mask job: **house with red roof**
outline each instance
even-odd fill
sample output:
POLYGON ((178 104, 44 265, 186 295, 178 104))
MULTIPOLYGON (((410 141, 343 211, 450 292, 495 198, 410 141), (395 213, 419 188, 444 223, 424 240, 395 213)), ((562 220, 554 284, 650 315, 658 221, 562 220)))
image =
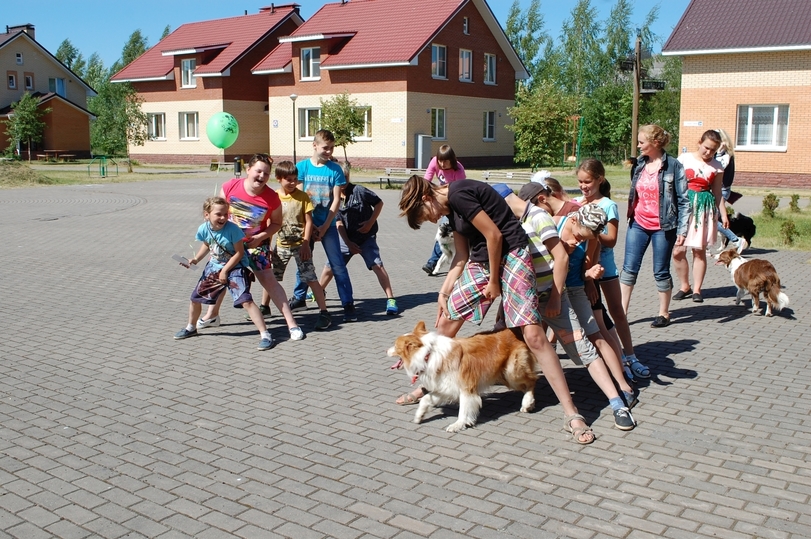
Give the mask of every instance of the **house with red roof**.
MULTIPOLYGON (((95 96, 97 92, 35 40, 35 27, 31 23, 18 26, 6 27, 5 33, 0 33, 0 64, 4 72, 4 80, 0 85, 0 121, 6 120, 12 112, 11 105, 28 93, 39 99, 39 110, 51 110, 41 118, 45 125, 42 140, 29 149, 24 141, 19 143, 20 156, 27 159, 29 150, 34 154, 40 153, 44 150, 57 150, 74 157, 84 157, 90 155, 90 121, 96 117, 87 110, 87 98, 95 96)), ((10 142, 5 134, 5 126, 0 124, 0 152, 8 147, 10 142)))
POLYGON ((267 77, 270 152, 278 159, 311 155, 313 135, 318 128, 322 101, 347 91, 365 113, 365 127, 347 151, 353 164, 368 168, 425 166, 441 144, 450 144, 465 167, 513 164, 514 136, 505 126, 511 123, 506 111, 514 105, 515 81, 529 76, 485 0, 355 0, 326 4, 297 29, 279 40, 281 44, 253 67, 252 74, 267 77))
POLYGON ((663 55, 681 56, 683 60, 679 146, 689 151, 694 150, 702 133, 708 129, 724 128, 735 143, 735 185, 798 187, 811 187, 811 81, 811 2, 807 0, 732 0, 725 2, 710 0, 692 0, 663 48, 663 55))
POLYGON ((279 44, 278 37, 292 34, 303 22, 297 4, 272 5, 255 14, 184 24, 112 77, 112 82, 130 82, 144 101, 142 108, 149 120, 149 140, 142 146, 131 146, 131 158, 150 163, 209 163, 213 158, 222 161, 259 152, 268 152, 269 141, 267 85, 250 70, 279 44), (228 112, 236 118, 239 125, 239 137, 231 147, 221 151, 209 141, 205 131, 208 120, 217 112, 228 112))

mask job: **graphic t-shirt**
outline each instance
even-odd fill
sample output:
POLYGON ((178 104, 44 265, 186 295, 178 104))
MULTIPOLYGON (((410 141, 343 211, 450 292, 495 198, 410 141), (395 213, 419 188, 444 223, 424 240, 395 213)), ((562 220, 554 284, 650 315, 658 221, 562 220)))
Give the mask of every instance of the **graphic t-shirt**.
POLYGON ((277 191, 281 202, 283 216, 282 225, 277 235, 277 245, 281 247, 292 248, 302 244, 304 235, 306 222, 305 218, 307 213, 312 212, 313 206, 307 194, 298 189, 287 195, 282 188, 277 191))
POLYGON ((246 236, 252 236, 266 230, 268 217, 281 204, 279 197, 273 189, 266 186, 258 196, 249 195, 244 188, 244 179, 234 178, 223 185, 222 189, 226 199, 230 205, 229 219, 242 229, 246 236))
POLYGON ((350 240, 358 245, 362 244, 368 239, 378 233, 379 227, 376 220, 369 232, 362 234, 358 231, 360 224, 365 222, 370 219, 374 212, 374 208, 381 200, 374 192, 362 186, 353 184, 348 184, 344 193, 344 198, 339 210, 339 216, 350 240))
POLYGON ((661 229, 659 214, 659 181, 658 179, 659 171, 649 172, 643 166, 636 184, 636 198, 633 217, 635 222, 641 227, 646 230, 653 231, 661 229))
POLYGON ((484 211, 500 230, 503 236, 502 241, 502 257, 514 249, 528 246, 528 238, 522 227, 501 195, 488 184, 478 181, 465 179, 456 181, 448 184, 448 202, 451 212, 449 216, 449 221, 453 230, 458 232, 468 240, 470 251, 469 257, 472 262, 485 263, 489 261, 486 240, 480 231, 473 225, 472 221, 480 211, 484 211))
POLYGON ((314 165, 310 159, 305 159, 297 163, 298 176, 299 180, 303 184, 302 189, 310 198, 314 208, 312 216, 314 225, 321 226, 326 221, 333 198, 334 187, 347 183, 340 165, 330 161, 322 165, 314 165))
MULTIPOLYGON (((225 266, 228 262, 236 253, 235 244, 244 240, 245 235, 241 229, 232 222, 228 221, 221 230, 213 230, 209 222, 205 222, 199 226, 195 239, 208 245, 211 257, 210 262, 215 266, 220 269, 225 266)), ((243 251, 243 258, 236 267, 249 267, 249 260, 243 251)))

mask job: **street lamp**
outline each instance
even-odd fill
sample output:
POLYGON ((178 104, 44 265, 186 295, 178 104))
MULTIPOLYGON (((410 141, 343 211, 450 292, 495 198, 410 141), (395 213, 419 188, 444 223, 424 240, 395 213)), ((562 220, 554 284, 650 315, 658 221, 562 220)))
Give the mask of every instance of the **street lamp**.
POLYGON ((293 151, 292 149, 293 157, 293 162, 296 163, 296 113, 295 102, 298 96, 296 94, 292 94, 289 96, 293 104, 293 151))

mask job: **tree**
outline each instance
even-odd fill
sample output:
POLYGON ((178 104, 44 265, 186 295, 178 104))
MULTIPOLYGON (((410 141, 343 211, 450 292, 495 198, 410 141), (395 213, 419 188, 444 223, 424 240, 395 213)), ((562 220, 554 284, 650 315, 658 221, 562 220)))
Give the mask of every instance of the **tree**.
POLYGON ((166 38, 171 32, 171 28, 170 25, 167 24, 164 29, 161 35, 160 40, 162 40, 166 38))
POLYGON ((550 81, 539 81, 531 90, 523 87, 519 88, 516 100, 521 105, 508 109, 508 113, 515 123, 506 127, 515 132, 515 161, 528 163, 534 168, 543 164, 557 162, 562 154, 564 144, 571 139, 570 118, 577 110, 577 98, 563 91, 550 81))
POLYGON ((321 128, 329 130, 335 135, 335 145, 344 149, 344 160, 348 162, 346 150, 346 146, 355 142, 355 137, 364 130, 366 121, 365 117, 366 109, 359 106, 356 100, 350 99, 348 91, 326 100, 320 99, 321 105, 321 128))
POLYGON ((509 11, 506 24, 506 34, 510 42, 529 73, 530 79, 523 83, 517 83, 531 86, 545 71, 546 57, 541 55, 541 51, 547 49, 551 43, 551 39, 544 29, 544 20, 540 10, 540 0, 532 0, 530 5, 524 13, 520 8, 520 0, 514 0, 509 11))
POLYGON ((98 95, 90 100, 89 108, 97 117, 91 128, 91 144, 94 149, 108 155, 118 155, 125 154, 128 159, 128 171, 132 173, 132 166, 129 157, 129 151, 130 145, 142 146, 146 140, 148 120, 141 108, 143 100, 129 83, 113 83, 106 80, 98 90, 98 95))
POLYGON ((681 57, 669 56, 664 58, 661 78, 665 81, 665 90, 657 92, 642 102, 640 108, 640 124, 655 123, 670 133, 671 137, 671 145, 667 151, 678 155, 678 140, 680 121, 680 109, 682 62, 681 57))
POLYGON ((110 75, 104 67, 103 62, 98 54, 94 52, 88 60, 86 68, 83 75, 84 81, 93 88, 100 88, 103 83, 108 79, 110 75))
POLYGON ((591 4, 591 0, 579 0, 571 14, 571 18, 564 21, 562 28, 563 41, 561 47, 562 70, 560 84, 569 92, 580 98, 590 94, 602 81, 600 77, 600 66, 604 65, 603 54, 599 46, 600 32, 600 26, 596 18, 597 11, 591 4))
POLYGON ((42 111, 39 107, 39 100, 32 96, 29 92, 25 92, 20 100, 11 104, 12 113, 5 122, 6 128, 5 134, 9 137, 10 143, 8 149, 12 154, 20 142, 27 142, 28 160, 30 162, 33 143, 41 141, 46 123, 41 120, 42 116, 51 112, 50 107, 42 111))
POLYGON ((74 61, 80 56, 78 49, 73 45, 69 39, 65 39, 59 46, 54 56, 69 69, 73 70, 74 61))
POLYGON ((121 59, 114 63, 111 69, 112 73, 118 72, 140 56, 148 49, 148 39, 142 35, 140 29, 137 29, 131 34, 122 51, 121 59))

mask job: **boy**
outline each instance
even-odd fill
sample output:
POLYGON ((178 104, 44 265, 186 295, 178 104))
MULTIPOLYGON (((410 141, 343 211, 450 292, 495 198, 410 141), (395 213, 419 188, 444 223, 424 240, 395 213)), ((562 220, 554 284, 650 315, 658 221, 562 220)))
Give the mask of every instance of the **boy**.
POLYGON ((313 206, 307 194, 298 189, 298 170, 292 161, 282 161, 276 166, 275 175, 281 186, 277 192, 282 204, 282 225, 277 234, 276 249, 271 252, 273 271, 277 281, 281 282, 288 263, 291 258, 295 259, 300 279, 309 286, 320 309, 319 316, 315 326, 316 331, 330 328, 331 318, 326 307, 324 292, 316 277, 310 245, 313 229, 312 214, 313 206))
MULTIPOLYGON (((331 161, 335 143, 334 135, 330 131, 321 129, 315 133, 313 144, 313 156, 296 164, 303 191, 310 197, 313 205, 312 220, 315 227, 311 241, 321 241, 328 260, 334 273, 339 296, 344 310, 344 322, 357 322, 352 287, 341 250, 339 237, 335 224, 335 220, 340 202, 341 186, 347 182, 339 165, 331 161)), ((291 310, 306 309, 306 298, 307 285, 301 282, 298 274, 293 296, 289 300, 291 310)))

